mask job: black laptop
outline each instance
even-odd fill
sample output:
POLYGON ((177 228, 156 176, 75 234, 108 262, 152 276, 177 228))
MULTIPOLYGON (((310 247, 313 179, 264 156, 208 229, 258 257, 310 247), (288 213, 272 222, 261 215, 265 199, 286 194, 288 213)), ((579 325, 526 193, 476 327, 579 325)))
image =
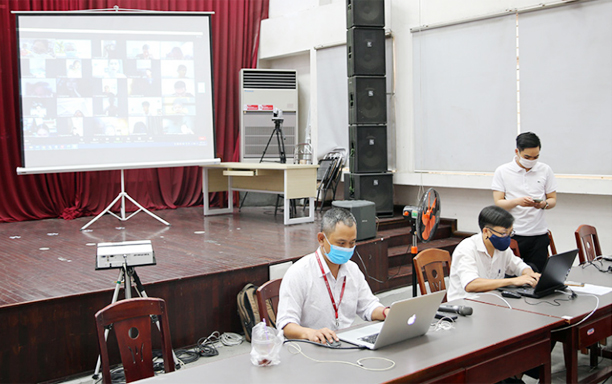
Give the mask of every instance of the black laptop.
POLYGON ((579 250, 575 249, 566 252, 551 256, 547 260, 545 264, 539 280, 535 287, 518 287, 514 288, 508 287, 501 288, 500 290, 506 290, 516 292, 523 296, 534 298, 541 298, 549 295, 553 293, 557 290, 563 290, 567 287, 564 283, 571 269, 577 254, 579 250))

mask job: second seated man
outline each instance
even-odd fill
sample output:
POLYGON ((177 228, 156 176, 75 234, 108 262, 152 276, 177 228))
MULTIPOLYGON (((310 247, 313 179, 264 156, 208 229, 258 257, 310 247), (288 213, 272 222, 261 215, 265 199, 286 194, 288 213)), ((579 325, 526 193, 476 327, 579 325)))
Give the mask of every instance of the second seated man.
POLYGON ((509 249, 511 238, 513 234, 513 226, 514 218, 510 213, 498 206, 487 206, 480 212, 478 220, 481 232, 463 240, 453 252, 447 297, 449 301, 464 298, 479 292, 485 292, 508 286, 536 285, 541 274, 535 272, 509 249), (515 277, 505 278, 506 274, 515 277))

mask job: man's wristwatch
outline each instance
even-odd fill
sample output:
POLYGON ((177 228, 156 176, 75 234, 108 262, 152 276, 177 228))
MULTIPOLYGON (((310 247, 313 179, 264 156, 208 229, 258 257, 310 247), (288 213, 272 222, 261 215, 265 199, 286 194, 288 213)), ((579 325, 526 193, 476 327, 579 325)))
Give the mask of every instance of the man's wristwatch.
POLYGON ((544 210, 548 208, 549 205, 547 200, 545 200, 545 205, 542 209, 544 210))

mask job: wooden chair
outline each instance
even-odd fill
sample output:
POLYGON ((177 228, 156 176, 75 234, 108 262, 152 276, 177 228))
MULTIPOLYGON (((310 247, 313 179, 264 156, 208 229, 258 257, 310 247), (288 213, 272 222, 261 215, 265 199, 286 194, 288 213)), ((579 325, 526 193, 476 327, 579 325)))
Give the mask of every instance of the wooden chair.
POLYGON ((165 300, 157 298, 136 298, 121 300, 109 305, 95 314, 102 367, 103 383, 111 383, 110 365, 107 344, 104 334, 106 329, 110 327, 115 333, 125 374, 126 382, 130 382, 154 376, 151 335, 152 315, 158 316, 160 327, 162 350, 165 372, 175 371, 165 300))
POLYGON ((432 248, 419 252, 413 259, 414 265, 421 294, 427 294, 428 292, 425 283, 425 276, 429 286, 429 292, 435 292, 446 289, 444 277, 444 273, 445 265, 448 273, 450 275, 451 257, 449 252, 445 250, 432 248))
POLYGON ((259 312, 261 321, 265 321, 268 326, 276 327, 276 316, 279 299, 279 290, 282 279, 277 279, 266 282, 257 289, 256 294, 259 312))
POLYGON ((580 225, 575 232, 575 236, 577 247, 579 251, 579 260, 581 264, 594 259, 598 256, 602 255, 600 244, 597 233, 596 228, 589 225, 580 225))
MULTIPOLYGON (((597 232, 595 227, 588 225, 580 225, 575 232, 575 237, 577 246, 579 253, 579 258, 580 264, 593 260, 598 256, 602 255, 601 248, 597 232)), ((590 362, 591 366, 597 366, 597 357, 599 354, 599 347, 597 343, 587 348, 591 351, 590 362)), ((607 345, 607 339, 603 339, 598 343, 602 345, 607 345)), ((582 354, 587 354, 586 349, 581 350, 582 354)))
POLYGON ((557 253, 557 251, 552 234, 553 233, 549 230, 548 229, 549 246, 549 256, 558 254, 557 253))
POLYGON ((513 239, 511 239, 510 246, 510 248, 516 257, 521 257, 519 247, 517 241, 513 239))

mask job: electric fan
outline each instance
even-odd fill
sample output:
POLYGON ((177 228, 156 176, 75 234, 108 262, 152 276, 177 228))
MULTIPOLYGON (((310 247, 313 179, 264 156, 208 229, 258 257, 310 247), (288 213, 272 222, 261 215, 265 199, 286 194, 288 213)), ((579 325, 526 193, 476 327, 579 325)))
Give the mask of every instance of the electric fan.
POLYGON ((423 196, 418 207, 418 214, 416 220, 416 232, 419 239, 424 242, 430 241, 433 237, 439 224, 440 218, 440 198, 438 192, 431 187, 423 196))
MULTIPOLYGON (((430 187, 421 198, 418 206, 405 206, 403 210, 403 216, 411 220, 412 235, 413 243, 410 250, 412 260, 418 253, 417 238, 423 242, 427 242, 433 239, 440 220, 440 212, 441 206, 440 197, 437 191, 430 187)), ((414 272, 412 275, 413 297, 416 297, 416 275, 414 272)))

